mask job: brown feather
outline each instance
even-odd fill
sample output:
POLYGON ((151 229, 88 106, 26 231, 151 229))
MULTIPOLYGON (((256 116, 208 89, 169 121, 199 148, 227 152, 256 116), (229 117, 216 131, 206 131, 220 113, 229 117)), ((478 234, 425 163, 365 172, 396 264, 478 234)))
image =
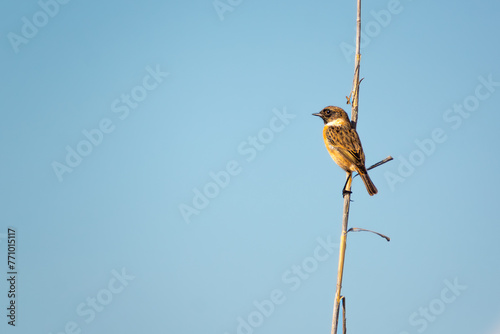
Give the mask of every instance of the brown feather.
POLYGON ((362 179, 366 187, 369 194, 373 195, 377 193, 377 189, 371 180, 367 172, 365 165, 365 157, 360 139, 355 129, 351 128, 351 124, 345 111, 341 108, 333 106, 325 107, 320 113, 313 115, 322 117, 324 124, 323 136, 326 147, 331 157, 335 162, 339 166, 347 172, 358 172, 362 179))

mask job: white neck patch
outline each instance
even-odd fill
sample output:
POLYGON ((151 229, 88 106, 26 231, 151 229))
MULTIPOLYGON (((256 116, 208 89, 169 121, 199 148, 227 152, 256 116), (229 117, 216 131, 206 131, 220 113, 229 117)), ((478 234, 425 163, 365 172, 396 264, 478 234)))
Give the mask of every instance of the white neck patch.
POLYGON ((340 126, 344 125, 345 121, 343 119, 339 118, 337 119, 336 119, 327 123, 326 125, 329 126, 340 126))

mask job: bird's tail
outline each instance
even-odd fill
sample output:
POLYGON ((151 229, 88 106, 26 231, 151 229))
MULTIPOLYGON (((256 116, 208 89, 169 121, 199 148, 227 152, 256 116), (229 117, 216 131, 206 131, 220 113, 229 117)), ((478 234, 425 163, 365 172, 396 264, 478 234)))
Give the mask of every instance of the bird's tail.
POLYGON ((371 197, 379 192, 371 180, 367 172, 360 172, 359 174, 363 181, 368 192, 371 197))

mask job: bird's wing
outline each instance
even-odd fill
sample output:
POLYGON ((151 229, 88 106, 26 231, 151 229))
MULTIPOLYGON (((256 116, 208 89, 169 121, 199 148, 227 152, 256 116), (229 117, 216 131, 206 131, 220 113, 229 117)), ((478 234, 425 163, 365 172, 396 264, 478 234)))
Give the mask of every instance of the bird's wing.
POLYGON ((326 129, 326 136, 328 143, 344 155, 351 161, 358 165, 364 165, 365 159, 361 144, 359 137, 357 133, 354 129, 348 129, 341 127, 331 126, 326 129))

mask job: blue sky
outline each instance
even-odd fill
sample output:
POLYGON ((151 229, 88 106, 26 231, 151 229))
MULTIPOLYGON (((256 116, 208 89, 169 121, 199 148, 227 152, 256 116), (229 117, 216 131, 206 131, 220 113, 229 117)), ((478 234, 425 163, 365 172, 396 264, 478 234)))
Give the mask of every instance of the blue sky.
MULTIPOLYGON (((2 277, 9 278, 7 263, 8 227, 16 230, 16 299, 8 298, 9 284, 1 280, 2 333, 198 333, 329 333, 331 324, 341 225, 344 172, 330 160, 321 138, 322 121, 310 115, 329 105, 343 106, 352 85, 355 1, 147 1, 143 2, 42 0, 0 4, 2 111, 0 126, 1 186, 0 252, 2 277), (8 324, 6 307, 15 299, 17 329, 8 324)), ((369 166, 391 154, 395 160, 369 172, 380 193, 370 198, 359 179, 355 178, 349 226, 375 230, 391 237, 391 243, 369 233, 349 233, 343 290, 347 300, 348 331, 403 334, 453 332, 495 334, 500 332, 499 229, 496 206, 500 176, 496 173, 500 94, 498 1, 445 3, 419 0, 378 0, 363 3, 363 39, 358 130, 369 166)))

